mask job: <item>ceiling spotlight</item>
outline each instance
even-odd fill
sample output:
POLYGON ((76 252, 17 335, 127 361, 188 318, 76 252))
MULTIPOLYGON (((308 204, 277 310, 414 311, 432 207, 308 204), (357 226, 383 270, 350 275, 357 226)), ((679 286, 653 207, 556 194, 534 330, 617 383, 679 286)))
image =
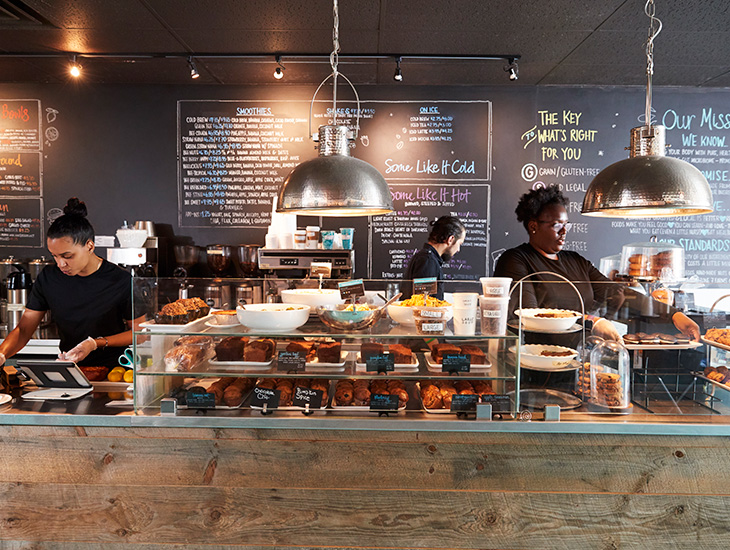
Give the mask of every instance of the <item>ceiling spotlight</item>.
POLYGON ((396 58, 396 68, 394 74, 393 79, 398 82, 402 82, 403 81, 403 77, 402 73, 401 66, 400 66, 402 58, 399 56, 397 57, 396 58))
POLYGON ((512 58, 509 59, 509 64, 504 67, 505 72, 507 72, 511 81, 515 81, 518 80, 519 74, 519 68, 516 60, 512 58))
POLYGON ((190 69, 190 75, 192 79, 198 79, 200 75, 198 71, 192 58, 193 57, 188 57, 187 61, 190 69))
POLYGON ((80 77, 81 73, 81 65, 77 63, 76 56, 77 55, 73 55, 72 61, 70 66, 69 68, 69 72, 72 77, 76 78, 80 77))

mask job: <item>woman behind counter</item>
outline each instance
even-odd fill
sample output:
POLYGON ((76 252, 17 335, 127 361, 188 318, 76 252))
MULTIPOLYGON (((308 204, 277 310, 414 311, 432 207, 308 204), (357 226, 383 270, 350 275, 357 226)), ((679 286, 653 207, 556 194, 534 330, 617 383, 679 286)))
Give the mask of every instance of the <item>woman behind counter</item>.
POLYGON ((50 310, 60 336, 60 359, 86 365, 116 367, 119 355, 132 343, 132 332, 126 322, 133 320, 131 274, 95 254, 94 229, 86 218, 87 212, 85 204, 76 198, 70 198, 64 210, 64 214, 53 222, 47 232, 47 247, 56 263, 43 269, 33 286, 24 313, 18 325, 0 345, 0 365, 26 345, 39 325, 46 312, 50 310))
MULTIPOLYGON (((606 304, 610 313, 615 313, 631 292, 631 302, 649 299, 612 283, 588 260, 576 252, 563 250, 567 234, 571 226, 567 213, 568 200, 556 186, 549 187, 532 190, 521 197, 515 210, 518 221, 522 222, 528 233, 528 242, 504 252, 497 262, 494 275, 500 277, 511 277, 515 283, 529 274, 546 271, 561 275, 575 284, 583 300, 587 314, 606 304)), ((580 303, 576 294, 567 284, 560 284, 559 278, 539 275, 523 283, 522 307, 558 307, 567 309, 580 310, 580 303), (559 281, 552 284, 532 284, 534 281, 559 281)), ((671 320, 678 330, 695 341, 699 340, 699 326, 682 312, 671 308, 671 320)), ((602 318, 594 318, 593 333, 606 339, 621 340, 613 324, 602 318)))

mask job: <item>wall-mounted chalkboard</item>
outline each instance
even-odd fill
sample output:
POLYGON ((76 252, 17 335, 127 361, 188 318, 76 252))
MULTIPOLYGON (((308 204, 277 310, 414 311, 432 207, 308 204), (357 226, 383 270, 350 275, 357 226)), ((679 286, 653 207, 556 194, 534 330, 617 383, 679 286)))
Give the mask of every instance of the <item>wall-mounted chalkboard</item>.
MULTIPOLYGON (((513 214, 518 197, 533 186, 559 184, 571 200, 570 216, 575 225, 566 245, 597 263, 602 256, 618 253, 624 243, 647 240, 652 235, 685 246, 688 272, 706 280, 727 281, 730 274, 723 260, 730 248, 728 217, 730 130, 730 90, 654 89, 655 120, 668 126, 669 154, 691 161, 706 174, 715 195, 716 213, 688 218, 634 221, 587 218, 579 213, 583 195, 595 172, 626 156, 630 128, 642 123, 644 92, 640 88, 522 87, 513 88, 358 86, 361 99, 361 131, 352 154, 373 164, 387 177, 396 195, 396 207, 405 225, 388 230, 382 219, 322 219, 322 228, 355 227, 357 276, 398 276, 399 266, 424 242, 424 219, 451 212, 470 213, 469 239, 449 276, 476 276, 490 271, 501 251, 525 241, 527 236, 513 214), (427 197, 461 186, 470 189, 470 204, 449 205, 426 199, 409 200, 407 192, 421 190, 427 197)), ((46 209, 62 207, 69 196, 77 195, 86 201, 97 233, 111 235, 124 220, 153 219, 169 242, 263 244, 273 192, 294 164, 317 154, 306 134, 312 88, 291 86, 249 87, 77 86, 1 85, 0 96, 8 114, 28 105, 29 120, 0 118, 0 151, 5 159, 21 154, 22 174, 11 163, 0 180, 2 204, 31 197, 46 209), (223 174, 194 174, 194 170, 251 170, 254 174, 225 174, 245 179, 227 184, 253 187, 234 189, 238 203, 228 203, 214 224, 211 208, 222 189, 183 189, 184 178, 219 177, 223 174), (241 131, 236 137, 258 139, 211 152, 204 139, 222 136, 194 134, 201 131, 241 131), (245 127, 222 126, 233 122, 212 117, 238 117, 245 127), (185 199, 208 200, 210 204, 183 204, 185 199), (196 129, 195 124, 222 125, 196 129), (201 217, 205 206, 212 216, 201 217), (194 192, 213 196, 184 196, 194 192), (211 163, 201 169, 190 165, 211 163), (247 124, 273 124, 255 128, 247 124)), ((332 119, 331 104, 325 98, 315 103, 313 128, 332 119)), ((343 92, 337 117, 354 124, 354 102, 343 92)), ((39 231, 32 244, 28 239, 15 255, 40 256, 42 244, 39 231)), ((315 218, 300 218, 300 226, 320 222, 315 218)), ((34 219, 45 219, 45 212, 34 212, 34 219)))

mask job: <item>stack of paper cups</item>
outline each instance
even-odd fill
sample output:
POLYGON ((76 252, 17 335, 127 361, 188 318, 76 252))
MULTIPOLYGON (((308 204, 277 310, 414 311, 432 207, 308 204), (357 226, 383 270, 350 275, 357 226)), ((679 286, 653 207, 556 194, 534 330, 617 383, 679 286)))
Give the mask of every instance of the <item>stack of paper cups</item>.
POLYGON ((454 335, 460 335, 467 336, 475 334, 476 328, 478 298, 478 293, 461 292, 453 293, 453 298, 454 304, 453 313, 454 335))

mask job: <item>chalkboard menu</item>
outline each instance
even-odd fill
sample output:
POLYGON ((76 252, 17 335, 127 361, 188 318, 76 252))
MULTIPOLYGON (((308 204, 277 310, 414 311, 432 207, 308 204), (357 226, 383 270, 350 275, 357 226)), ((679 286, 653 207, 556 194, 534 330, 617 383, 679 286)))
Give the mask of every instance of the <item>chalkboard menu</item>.
POLYGON ((42 157, 41 150, 40 101, 36 99, 15 99, 11 100, 0 100, 0 245, 17 247, 41 246, 43 229, 40 222, 42 218, 42 157))

